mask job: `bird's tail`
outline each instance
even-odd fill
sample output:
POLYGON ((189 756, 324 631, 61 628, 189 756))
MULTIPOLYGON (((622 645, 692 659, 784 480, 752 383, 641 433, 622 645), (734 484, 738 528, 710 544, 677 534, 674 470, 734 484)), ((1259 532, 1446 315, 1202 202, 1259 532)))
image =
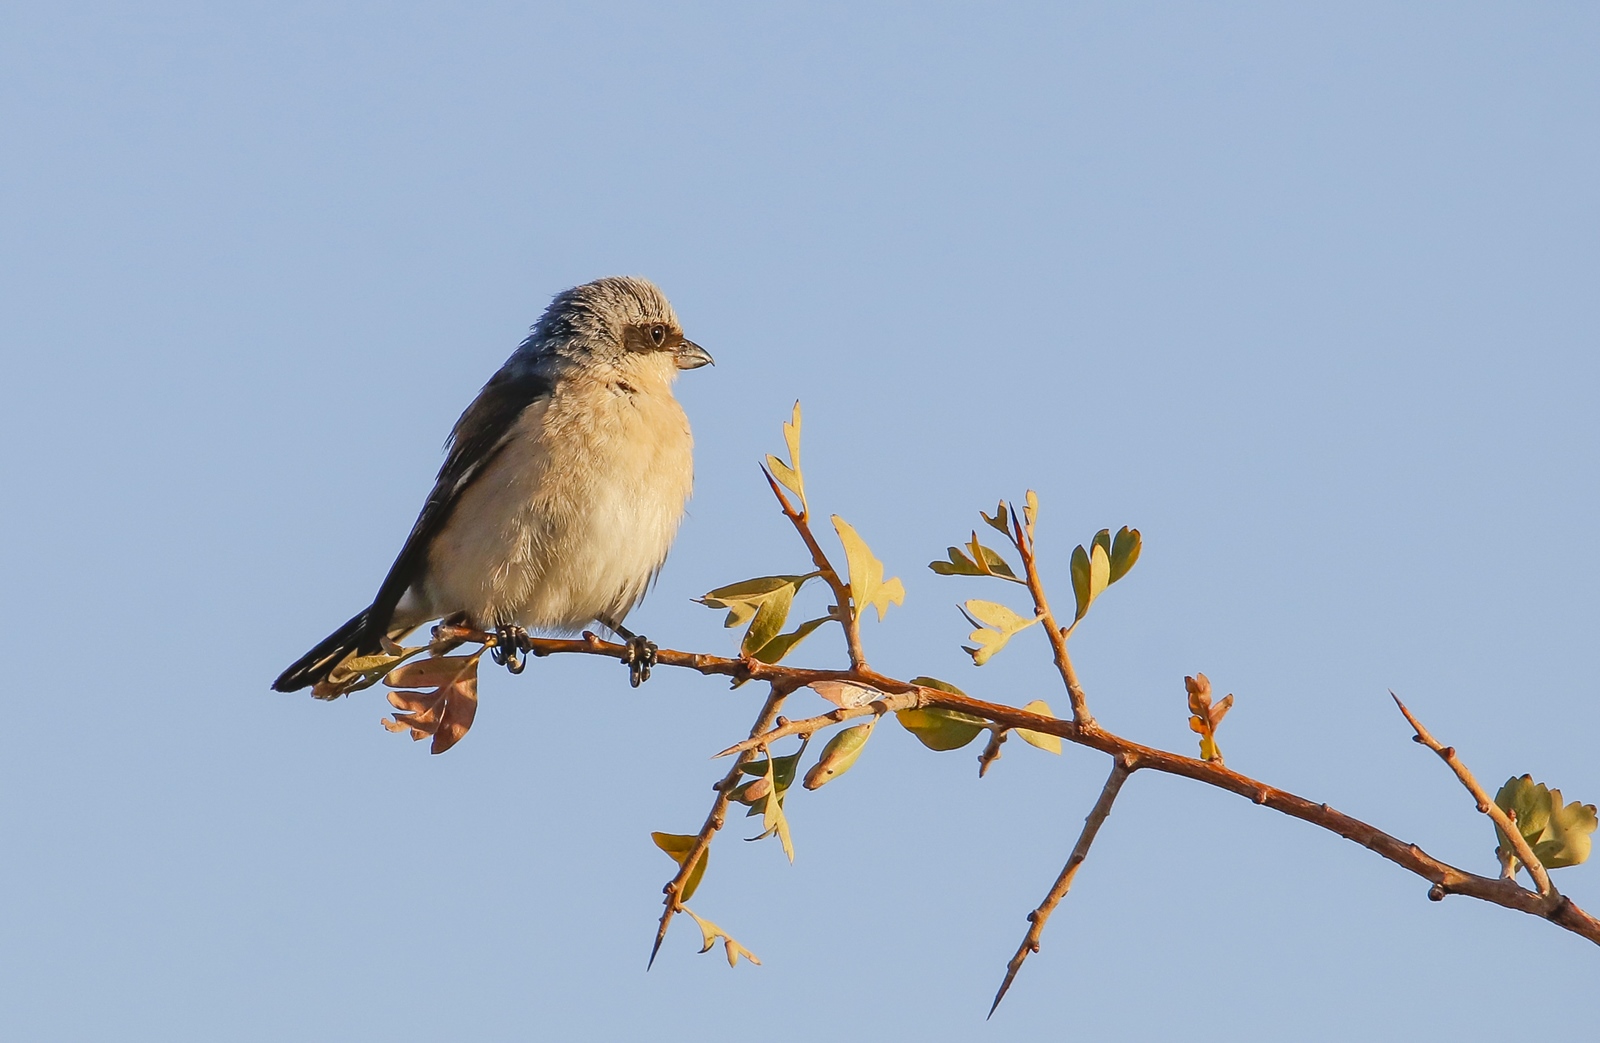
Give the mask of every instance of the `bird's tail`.
POLYGON ((368 655, 381 651, 383 628, 371 624, 372 609, 368 608, 359 613, 318 644, 283 672, 271 685, 274 690, 288 692, 299 690, 326 680, 332 670, 353 655, 368 655))

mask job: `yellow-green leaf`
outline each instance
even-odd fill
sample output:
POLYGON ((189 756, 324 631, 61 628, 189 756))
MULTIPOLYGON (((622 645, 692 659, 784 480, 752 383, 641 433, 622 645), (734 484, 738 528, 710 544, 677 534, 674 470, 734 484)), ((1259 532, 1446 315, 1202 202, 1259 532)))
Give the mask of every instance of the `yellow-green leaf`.
POLYGON ((1039 618, 1030 618, 1020 615, 1001 603, 978 599, 971 599, 964 603, 965 612, 975 621, 1010 634, 1017 633, 1037 623, 1039 618))
POLYGON ((853 527, 835 514, 832 521, 844 547, 849 571, 849 587, 858 617, 869 605, 877 608, 880 621, 884 618, 889 604, 902 604, 904 599, 904 589, 899 578, 883 579, 884 567, 853 527))
MULTIPOLYGON (((1530 774, 1508 779, 1496 795, 1495 802, 1504 811, 1513 816, 1519 831, 1530 845, 1537 842, 1549 820, 1551 805, 1550 792, 1544 784, 1534 782, 1530 774)), ((1509 852, 1511 848, 1507 836, 1497 827, 1497 832, 1502 850, 1509 852)))
POLYGON ((1539 842, 1533 846, 1535 854, 1546 868, 1553 869, 1576 865, 1586 861, 1590 854, 1593 834, 1597 826, 1596 806, 1573 802, 1564 806, 1560 790, 1551 789, 1551 812, 1548 823, 1539 842))
MULTIPOLYGON (((698 837, 692 836, 652 832, 651 837, 655 844, 681 866, 698 837)), ((682 893, 678 896, 680 901, 688 901, 696 890, 708 864, 709 847, 701 853, 693 870, 685 882, 682 893)))
POLYGON ((1039 618, 1026 618, 999 603, 977 599, 966 601, 962 611, 977 628, 968 636, 978 647, 965 649, 973 657, 975 665, 984 665, 990 658, 1004 647, 1011 637, 1038 622, 1039 618))
MULTIPOLYGON (((1062 741, 1060 737, 1052 734, 1018 728, 1014 731, 1023 740, 1036 747, 1059 755, 1062 751, 1062 741)), ((1054 716, 1048 704, 1042 700, 1034 700, 1022 708, 1026 711, 1044 716, 1054 716)))
POLYGON ((848 771, 858 758, 875 725, 876 721, 848 728, 835 733, 824 748, 818 761, 805 776, 803 784, 807 790, 814 790, 848 771))
POLYGON ((1030 489, 1025 492, 1024 520, 1026 531, 1031 538, 1038 511, 1038 498, 1035 492, 1030 489))
POLYGON ((1109 584, 1110 563, 1109 552, 1097 542, 1091 550, 1090 576, 1091 602, 1103 592, 1109 584))
POLYGON ((685 906, 680 910, 695 921, 702 932, 703 946, 700 953, 709 952, 719 938, 723 941, 730 966, 735 966, 741 956, 757 966, 762 962, 752 953, 716 924, 699 916, 685 906))
POLYGON ((1110 553, 1110 569, 1109 582, 1114 583, 1127 574, 1138 560, 1141 550, 1141 537, 1139 531, 1124 526, 1117 533, 1112 543, 1110 553))
POLYGON ((793 409, 791 421, 783 423, 784 438, 789 452, 789 460, 787 464, 770 454, 766 456, 767 465, 775 480, 800 497, 802 513, 808 513, 800 456, 801 416, 800 403, 797 399, 793 409))
POLYGON ((983 719, 955 711, 940 709, 909 709, 896 712, 898 722, 929 748, 938 751, 947 751, 967 746, 987 725, 983 719))
POLYGON ((803 482, 799 473, 792 469, 772 454, 767 454, 765 458, 768 469, 772 475, 780 484, 794 492, 802 498, 802 509, 804 509, 803 482))
MULTIPOLYGON (((1507 780, 1495 797, 1496 804, 1509 814, 1514 815, 1517 826, 1542 864, 1549 870, 1583 863, 1589 856, 1597 820, 1595 807, 1577 802, 1564 805, 1561 790, 1549 788, 1526 775, 1507 780)), ((1513 857, 1510 842, 1497 826, 1501 857, 1513 857)))

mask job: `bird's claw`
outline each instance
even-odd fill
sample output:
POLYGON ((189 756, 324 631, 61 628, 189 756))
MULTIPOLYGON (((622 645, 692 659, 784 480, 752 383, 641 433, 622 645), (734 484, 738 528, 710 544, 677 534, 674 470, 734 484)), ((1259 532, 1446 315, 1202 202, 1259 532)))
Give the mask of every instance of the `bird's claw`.
POLYGON ((653 668, 657 661, 658 646, 642 636, 633 636, 628 645, 628 653, 625 661, 629 668, 630 685, 636 688, 649 679, 653 668))
POLYGON ((496 642, 490 649, 492 659, 498 665, 504 666, 513 675, 520 674, 525 666, 525 661, 519 653, 530 649, 526 630, 520 626, 506 625, 497 628, 495 632, 496 642))

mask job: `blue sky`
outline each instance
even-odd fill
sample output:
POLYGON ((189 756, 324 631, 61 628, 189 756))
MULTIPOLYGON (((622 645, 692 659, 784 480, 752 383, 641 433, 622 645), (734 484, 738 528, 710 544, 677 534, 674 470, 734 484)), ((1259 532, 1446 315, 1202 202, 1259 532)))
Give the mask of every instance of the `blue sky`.
MULTIPOLYGON (((487 677, 474 732, 442 758, 382 731, 376 692, 327 705, 266 690, 276 671, 369 599, 428 489, 449 425, 558 289, 608 273, 653 277, 718 363, 679 384, 697 436, 697 494, 661 583, 632 621, 666 646, 728 652, 735 639, 689 598, 729 581, 804 564, 755 469, 799 397, 813 505, 848 518, 907 587, 907 603, 866 633, 874 666, 944 677, 987 699, 1066 705, 1036 631, 979 670, 966 661, 958 600, 1004 594, 924 568, 1001 497, 1038 489, 1047 577, 1066 599, 1068 552, 1102 527, 1140 527, 1146 554, 1073 639, 1090 704, 1105 725, 1139 741, 1189 751, 1181 677, 1202 670, 1238 700, 1220 735, 1230 766, 1360 816, 1463 867, 1491 871, 1492 832, 1441 764, 1414 745, 1386 696, 1391 687, 1491 785, 1526 771, 1584 801, 1600 800, 1591 647, 1598 614, 1596 285, 1600 285, 1600 14, 1582 4, 573 5, 56 4, 0 11, 0 349, 5 353, 0 568, 11 740, 0 762, 0 1016, 18 1039, 434 1039, 800 1037, 1305 1039, 1512 1034, 1593 984, 1596 950, 1546 923, 1461 899, 1427 903, 1424 884, 1361 849, 1228 795, 1145 773, 1132 778, 1067 901, 993 1022, 981 1020, 1030 909, 1055 876, 1108 765, 1086 749, 1055 758, 1019 744, 979 783, 970 752, 931 754, 898 729, 881 730, 850 776, 790 803, 798 860, 726 831, 695 904, 766 961, 730 970, 682 925, 643 972, 668 863, 647 834, 695 828, 720 769, 705 759, 747 729, 758 693, 666 671, 637 693, 607 663, 554 660, 487 677)), ((1593 865, 1555 874, 1580 904, 1600 906, 1593 865)), ((837 662, 837 641, 819 633, 795 661, 837 662)))

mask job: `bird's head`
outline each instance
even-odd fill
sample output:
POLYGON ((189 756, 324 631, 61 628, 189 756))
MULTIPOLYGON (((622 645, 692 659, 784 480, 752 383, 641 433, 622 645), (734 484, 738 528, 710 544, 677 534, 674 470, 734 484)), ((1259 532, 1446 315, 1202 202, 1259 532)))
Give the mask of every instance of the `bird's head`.
POLYGON ((662 291, 646 279, 631 277, 607 277, 564 291, 555 297, 520 350, 540 360, 588 367, 604 366, 620 373, 671 382, 678 370, 699 368, 714 361, 707 351, 685 338, 672 307, 662 291))

